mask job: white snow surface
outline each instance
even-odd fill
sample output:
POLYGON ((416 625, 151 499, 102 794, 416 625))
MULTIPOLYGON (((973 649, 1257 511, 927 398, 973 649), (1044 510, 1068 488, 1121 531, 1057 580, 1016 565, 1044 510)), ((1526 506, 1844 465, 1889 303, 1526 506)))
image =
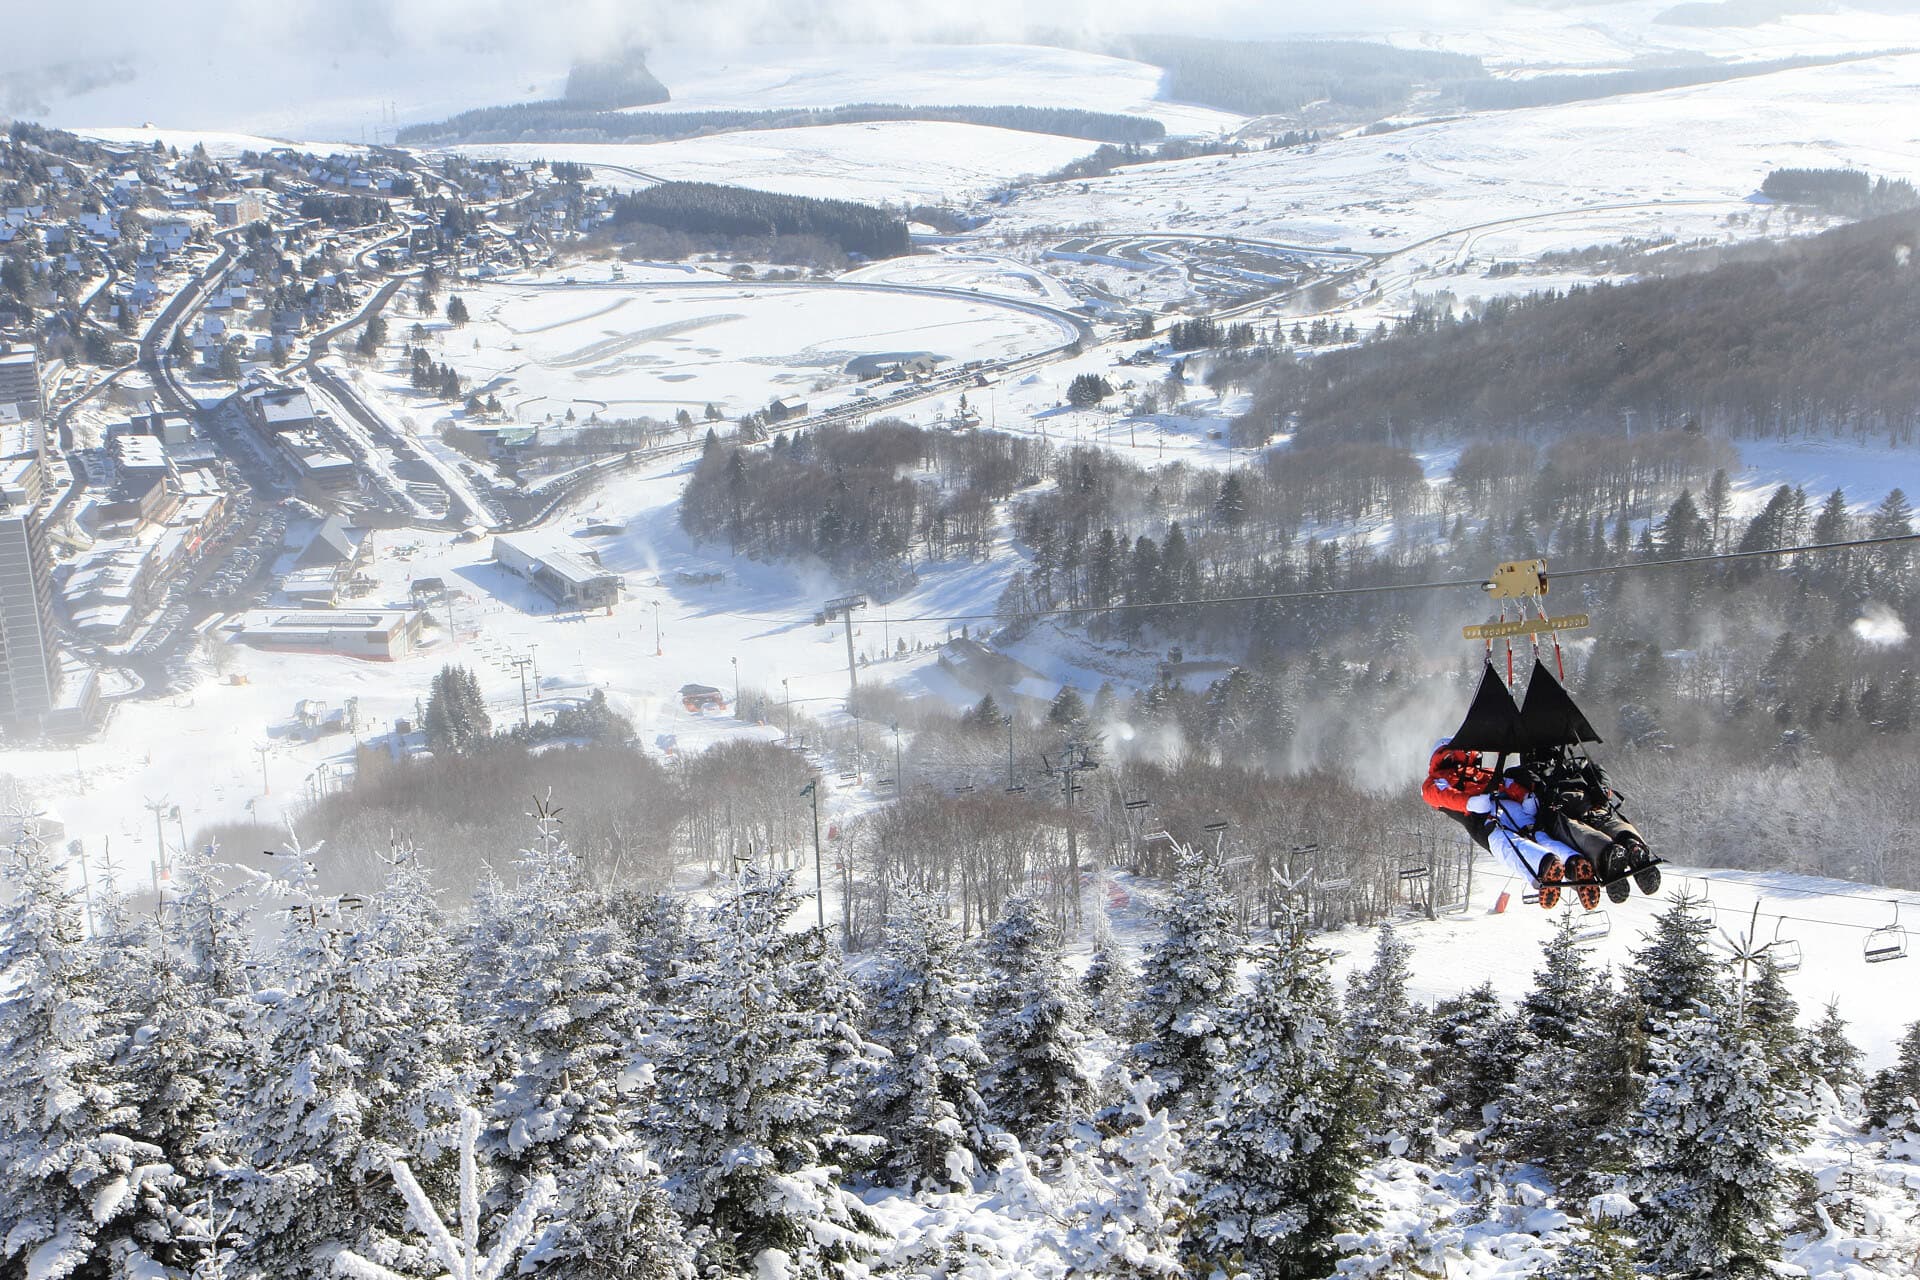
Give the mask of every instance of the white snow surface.
POLYGON ((1014 105, 1076 108, 1141 116, 1163 121, 1170 134, 1225 132, 1244 124, 1244 118, 1227 112, 1160 100, 1161 69, 1136 61, 1046 46, 990 43, 963 45, 909 43, 827 48, 816 46, 761 46, 748 49, 665 48, 648 63, 674 96, 671 102, 634 108, 638 112, 831 107, 864 103, 915 105, 1014 105))
POLYGON ((1660 228, 1687 236, 1714 235, 1729 213, 1758 211, 1748 201, 1770 168, 1858 166, 1889 177, 1920 177, 1920 116, 1909 109, 1920 90, 1920 54, 1773 73, 1724 83, 1548 107, 1478 114, 1369 137, 1348 137, 1308 147, 1131 167, 1099 181, 1045 187, 1023 196, 996 220, 996 228, 1098 224, 1109 232, 1177 229, 1368 249, 1399 249, 1448 233, 1523 218, 1608 216, 1614 232, 1587 242, 1660 228))
POLYGON ((601 168, 596 179, 615 187, 652 185, 648 178, 711 182, 816 198, 848 199, 872 203, 968 202, 989 195, 1017 178, 1046 174, 1093 150, 1097 144, 1084 140, 970 124, 923 121, 892 121, 733 132, 657 143, 560 143, 468 144, 447 149, 478 158, 567 160, 599 166, 621 166, 638 174, 601 168))

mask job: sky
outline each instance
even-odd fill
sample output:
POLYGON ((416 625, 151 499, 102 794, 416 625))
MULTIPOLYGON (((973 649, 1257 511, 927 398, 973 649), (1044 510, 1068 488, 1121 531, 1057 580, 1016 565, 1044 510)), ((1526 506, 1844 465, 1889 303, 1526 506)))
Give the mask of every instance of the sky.
POLYGON ((926 0, 442 0, 290 0, 267 6, 252 0, 196 0, 184 7, 153 5, 146 0, 66 0, 62 4, 20 6, 8 17, 7 39, 0 47, 0 72, 109 56, 163 58, 200 49, 286 51, 321 57, 347 52, 399 51, 433 55, 518 49, 532 56, 579 54, 636 36, 647 43, 764 41, 781 42, 814 36, 837 39, 923 39, 949 35, 1013 38, 1036 26, 1092 32, 1121 32, 1172 26, 1197 33, 1224 35, 1456 25, 1490 15, 1498 0, 1349 0, 1335 9, 1294 0, 1224 0, 1180 6, 1176 14, 1150 0, 973 0, 964 6, 926 0))

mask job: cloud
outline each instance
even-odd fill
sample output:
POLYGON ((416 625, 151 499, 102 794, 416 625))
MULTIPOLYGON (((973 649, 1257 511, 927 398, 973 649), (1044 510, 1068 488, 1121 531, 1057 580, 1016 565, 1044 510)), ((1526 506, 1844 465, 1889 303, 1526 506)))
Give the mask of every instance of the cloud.
POLYGON ((591 54, 630 40, 659 45, 986 38, 1016 40, 1036 27, 1090 34, 1165 29, 1226 37, 1460 26, 1485 20, 1495 0, 1351 0, 1332 13, 1318 6, 1273 4, 1266 0, 1221 0, 1172 12, 1163 4, 1137 0, 1053 0, 1039 7, 1026 0, 975 0, 964 6, 891 0, 639 0, 406 0, 289 0, 266 6, 254 0, 196 0, 189 6, 160 6, 141 0, 70 0, 61 4, 26 6, 8 18, 7 40, 0 47, 0 71, 20 71, 84 59, 127 58, 156 73, 170 60, 185 67, 232 55, 329 60, 343 55, 442 56, 464 52, 523 53, 529 61, 591 54))

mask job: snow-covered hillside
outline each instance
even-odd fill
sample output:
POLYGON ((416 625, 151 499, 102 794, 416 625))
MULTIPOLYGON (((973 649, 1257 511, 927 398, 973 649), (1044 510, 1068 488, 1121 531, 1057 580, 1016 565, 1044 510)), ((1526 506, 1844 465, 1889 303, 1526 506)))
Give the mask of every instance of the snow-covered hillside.
POLYGON ((1908 107, 1920 89, 1920 54, 1780 72, 1725 83, 1556 106, 1480 114, 1309 147, 1130 168, 1102 180, 1040 188, 1024 194, 998 221, 1002 227, 1097 225, 1105 231, 1190 230, 1389 251, 1460 229, 1489 227, 1480 251, 1495 256, 1534 247, 1505 240, 1490 223, 1552 214, 1583 219, 1588 242, 1659 231, 1685 238, 1723 235, 1729 215, 1769 216, 1749 201, 1769 169, 1781 166, 1855 166, 1891 177, 1920 177, 1920 129, 1908 107), (1610 235, 1592 225, 1604 213, 1610 235))
POLYGON ((1161 69, 1139 62, 1047 46, 1008 44, 943 45, 878 43, 839 48, 759 46, 748 49, 710 50, 668 46, 649 65, 674 94, 671 102, 633 109, 642 112, 823 107, 877 102, 910 105, 1013 105, 1078 108, 1138 115, 1164 122, 1170 134, 1211 134, 1235 130, 1245 119, 1230 113, 1160 100, 1161 69))

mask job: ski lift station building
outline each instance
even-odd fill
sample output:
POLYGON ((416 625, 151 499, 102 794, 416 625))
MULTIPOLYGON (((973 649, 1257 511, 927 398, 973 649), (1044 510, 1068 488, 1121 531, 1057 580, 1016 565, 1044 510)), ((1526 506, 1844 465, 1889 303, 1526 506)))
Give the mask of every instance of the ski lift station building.
POLYGON ((495 536, 494 560, 502 567, 532 583, 560 605, 575 607, 609 607, 616 603, 624 583, 623 576, 604 567, 593 552, 574 547, 554 535, 524 534, 495 536))

